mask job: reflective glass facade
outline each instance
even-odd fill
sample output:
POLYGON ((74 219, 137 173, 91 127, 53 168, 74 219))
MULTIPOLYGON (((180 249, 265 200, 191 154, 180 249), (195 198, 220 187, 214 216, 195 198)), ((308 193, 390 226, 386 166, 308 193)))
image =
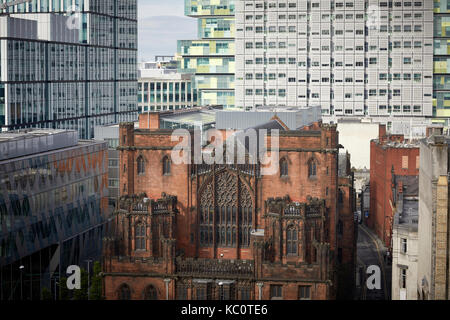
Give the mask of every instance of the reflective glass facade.
MULTIPOLYGON (((138 111, 137 100, 137 0, 34 0, 29 3, 13 5, 4 10, 0 10, 0 17, 10 20, 3 23, 1 29, 9 28, 14 32, 22 28, 27 31, 12 37, 2 36, 0 31, 0 126, 3 131, 28 127, 72 129, 77 130, 80 138, 93 138, 93 127, 97 125, 136 120, 138 111), (65 21, 61 20, 62 15, 68 16, 65 21), (69 21, 75 21, 72 28, 69 21), (74 40, 72 32, 77 32, 74 40)), ((0 3, 13 2, 8 0, 0 0, 0 3)))
POLYGON ((449 119, 450 117, 450 0, 434 0, 434 64, 433 87, 434 91, 433 98, 433 122, 443 124, 447 126, 450 125, 449 119))
POLYGON ((226 108, 234 107, 235 44, 234 39, 235 35, 234 0, 185 0, 185 15, 198 18, 198 34, 199 40, 182 40, 178 42, 178 52, 181 57, 179 68, 179 72, 194 74, 193 81, 193 88, 198 90, 199 100, 199 105, 222 105, 226 108))
POLYGON ((3 266, 53 245, 67 240, 103 223, 107 209, 107 190, 108 186, 107 173, 107 142, 83 142, 73 147, 0 162, 0 265, 3 266))

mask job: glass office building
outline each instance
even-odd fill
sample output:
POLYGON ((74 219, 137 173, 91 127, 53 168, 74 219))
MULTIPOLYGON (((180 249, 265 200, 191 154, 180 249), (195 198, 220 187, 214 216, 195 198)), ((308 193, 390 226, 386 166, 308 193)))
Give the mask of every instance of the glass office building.
POLYGON ((77 130, 80 138, 93 138, 93 126, 135 120, 138 114, 137 97, 137 0, 35 0, 19 4, 9 0, 0 0, 0 4, 8 6, 0 8, 0 126, 3 131, 30 127, 39 128, 53 128, 77 130))
POLYGON ((433 102, 433 122, 437 124, 442 124, 446 126, 450 125, 449 119, 450 117, 450 0, 434 0, 434 76, 433 83, 434 87, 433 102))
POLYGON ((235 50, 234 39, 235 35, 234 0, 185 0, 185 15, 198 19, 198 40, 184 40, 178 41, 178 53, 181 57, 179 68, 181 73, 195 74, 193 81, 194 90, 198 90, 199 100, 199 105, 222 105, 226 108, 230 108, 234 107, 234 96, 235 50))
POLYGON ((9 132, 0 134, 0 300, 39 300, 43 287, 53 290, 53 284, 60 276, 65 278, 67 266, 75 264, 86 268, 85 259, 100 259, 103 233, 108 216, 108 170, 107 142, 79 141, 77 131, 68 131, 48 129, 23 132, 9 132))

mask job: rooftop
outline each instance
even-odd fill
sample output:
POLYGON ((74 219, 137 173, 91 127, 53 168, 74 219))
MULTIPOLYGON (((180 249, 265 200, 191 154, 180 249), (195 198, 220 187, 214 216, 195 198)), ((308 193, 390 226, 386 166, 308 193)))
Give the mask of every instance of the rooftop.
POLYGON ((13 131, 2 133, 0 133, 0 161, 4 161, 37 154, 41 154, 55 150, 73 147, 80 145, 84 145, 99 142, 85 141, 79 141, 77 131, 71 130, 57 130, 47 129, 43 130, 37 129, 26 129, 28 130, 13 131))
POLYGON ((186 124, 197 125, 201 124, 202 125, 215 123, 215 118, 216 110, 199 109, 194 109, 190 112, 176 113, 161 116, 161 120, 166 121, 186 124))
POLYGON ((255 127, 269 122, 275 115, 291 130, 296 130, 322 120, 321 112, 321 108, 317 106, 313 107, 300 109, 298 108, 285 108, 261 107, 254 111, 246 111, 233 109, 229 109, 217 112, 216 123, 217 129, 225 129, 244 130, 248 128, 255 127))

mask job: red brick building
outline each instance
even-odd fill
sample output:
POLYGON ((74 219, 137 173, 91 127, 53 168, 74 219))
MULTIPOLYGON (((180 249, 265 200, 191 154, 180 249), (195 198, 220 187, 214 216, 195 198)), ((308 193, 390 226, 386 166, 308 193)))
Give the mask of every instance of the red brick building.
POLYGON ((386 134, 386 125, 380 125, 379 130, 379 138, 371 141, 370 170, 370 213, 367 221, 367 225, 376 232, 378 236, 385 244, 390 249, 391 243, 393 220, 393 193, 395 181, 395 176, 418 176, 419 172, 419 147, 417 143, 406 141, 403 135, 394 135, 386 134))
MULTIPOLYGON (((105 244, 104 269, 104 294, 109 299, 335 299, 340 282, 353 283, 355 251, 355 224, 353 218, 353 177, 349 171, 349 156, 345 160, 345 169, 339 179, 339 144, 336 126, 317 123, 292 132, 277 118, 258 128, 279 129, 279 172, 275 175, 261 175, 262 164, 176 164, 171 161, 171 151, 178 142, 171 141, 172 130, 159 129, 159 115, 140 115, 140 130, 126 123, 120 125, 120 159, 122 195, 115 213, 115 226, 105 244)), ((271 130, 265 137, 269 147, 272 142, 271 130)))

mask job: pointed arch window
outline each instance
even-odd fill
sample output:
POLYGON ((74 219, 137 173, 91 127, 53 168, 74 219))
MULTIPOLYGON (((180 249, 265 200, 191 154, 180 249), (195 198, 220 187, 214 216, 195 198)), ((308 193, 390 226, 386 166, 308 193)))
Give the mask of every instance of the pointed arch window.
POLYGON ((290 226, 287 230, 287 255, 297 255, 298 251, 297 249, 298 247, 298 235, 297 230, 294 226, 290 226))
POLYGON ((343 204, 344 196, 343 191, 339 189, 338 196, 338 202, 339 204, 343 204))
POLYGON ((144 292, 144 300, 157 300, 157 292, 154 286, 152 285, 148 285, 150 286, 147 286, 144 292))
POLYGON ((146 250, 146 229, 144 224, 142 223, 140 223, 136 225, 135 230, 135 250, 146 250))
POLYGON ((169 157, 167 156, 166 155, 163 159, 163 175, 171 175, 171 161, 169 157))
POLYGON ((317 175, 317 162, 313 159, 311 159, 308 164, 308 177, 311 178, 316 177, 317 175))
POLYGON ((118 292, 118 296, 119 300, 131 300, 131 292, 130 287, 126 284, 122 284, 119 289, 118 292))
POLYGON ((137 159, 137 174, 140 175, 144 175, 145 173, 145 160, 143 156, 139 156, 137 159))
POLYGON ((250 243, 250 233, 252 229, 253 213, 251 195, 247 187, 240 181, 239 177, 229 172, 222 172, 216 176, 216 178, 208 183, 200 196, 199 217, 199 224, 198 237, 201 246, 208 246, 216 245, 220 247, 248 247, 250 243), (210 205, 216 201, 215 207, 210 205), (215 182, 215 188, 212 187, 215 182), (213 234, 214 229, 215 235, 213 234))
POLYGON ((283 177, 287 177, 288 175, 288 161, 284 158, 280 160, 280 176, 283 177))

